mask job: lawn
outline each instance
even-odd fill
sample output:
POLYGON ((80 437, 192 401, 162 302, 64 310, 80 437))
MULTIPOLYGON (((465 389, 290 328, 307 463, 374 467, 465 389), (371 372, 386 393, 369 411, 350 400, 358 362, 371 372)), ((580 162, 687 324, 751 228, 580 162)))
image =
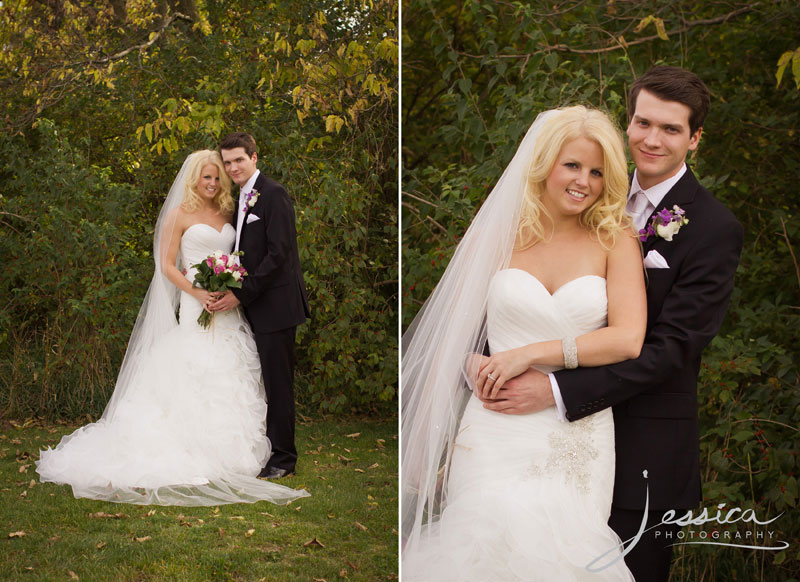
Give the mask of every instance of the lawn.
POLYGON ((398 502, 397 419, 331 418, 305 419, 297 425, 297 442, 300 455, 297 475, 281 480, 282 484, 307 490, 312 494, 283 507, 265 502, 207 507, 140 506, 74 499, 70 487, 39 483, 34 463, 42 447, 58 444, 61 436, 72 431, 76 425, 56 425, 33 421, 0 424, 0 534, 3 546, 0 562, 0 578, 4 581, 157 581, 368 581, 397 580, 397 508, 398 502))

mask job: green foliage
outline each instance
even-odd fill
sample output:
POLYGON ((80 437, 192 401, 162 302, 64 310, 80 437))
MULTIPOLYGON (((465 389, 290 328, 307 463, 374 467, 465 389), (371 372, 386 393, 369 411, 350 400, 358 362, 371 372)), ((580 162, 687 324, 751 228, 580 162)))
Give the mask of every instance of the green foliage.
POLYGON ((138 0, 103 5, 75 0, 47 4, 23 1, 0 6, 0 85, 8 99, 2 104, 7 132, 0 137, 1 174, 7 183, 0 205, 3 256, 12 256, 11 276, 0 282, 0 293, 15 300, 0 312, 0 416, 36 414, 69 417, 100 413, 111 390, 135 315, 151 274, 152 229, 165 193, 188 152, 214 147, 222 134, 242 130, 252 133, 259 147, 259 168, 285 186, 295 204, 301 261, 308 287, 313 319, 298 329, 297 393, 303 411, 391 410, 396 397, 396 272, 397 78, 396 1, 380 0, 375 2, 318 0, 305 3, 250 2, 246 7, 216 2, 138 0))
POLYGON ((796 454, 800 449, 797 420, 800 409, 800 354, 795 337, 800 321, 800 271, 797 255, 800 227, 796 182, 800 172, 799 122, 800 94, 791 84, 776 84, 776 66, 792 67, 800 16, 797 3, 721 3, 625 1, 485 3, 474 0, 456 3, 439 0, 414 0, 403 10, 403 146, 402 223, 403 325, 407 327, 443 272, 458 240, 516 150, 523 134, 541 110, 572 103, 587 103, 603 108, 625 128, 627 91, 634 78, 659 63, 683 66, 697 73, 712 91, 712 104, 700 147, 689 161, 706 186, 735 212, 745 228, 745 245, 727 318, 720 336, 707 348, 699 384, 700 419, 705 508, 717 503, 753 508, 761 521, 782 514, 770 527, 776 538, 793 544, 783 553, 708 546, 678 546, 673 576, 677 580, 800 580, 800 560, 795 542, 800 534, 796 454))

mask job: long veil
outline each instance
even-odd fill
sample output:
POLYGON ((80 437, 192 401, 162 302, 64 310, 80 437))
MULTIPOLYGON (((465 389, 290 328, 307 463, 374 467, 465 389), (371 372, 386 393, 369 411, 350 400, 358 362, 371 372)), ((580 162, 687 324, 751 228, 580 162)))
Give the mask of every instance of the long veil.
POLYGON ((474 219, 458 246, 444 274, 403 337, 401 370, 402 382, 401 434, 402 438, 402 500, 401 504, 403 544, 406 550, 424 542, 426 526, 438 519, 445 506, 449 463, 460 416, 471 393, 464 374, 465 357, 472 352, 480 352, 486 341, 486 312, 489 283, 495 273, 508 265, 512 253, 531 162, 541 128, 558 110, 540 113, 527 132, 514 156, 474 219))
MULTIPOLYGON (((135 385, 134 379, 139 369, 142 356, 150 350, 158 338, 164 337, 179 325, 175 316, 179 301, 179 290, 169 282, 163 270, 166 249, 169 241, 164 239, 164 233, 172 233, 176 215, 173 211, 179 207, 183 199, 186 183, 186 177, 194 156, 200 155, 200 151, 187 156, 170 189, 157 219, 154 231, 153 254, 155 270, 134 325, 117 379, 114 391, 101 417, 107 420, 112 420, 120 402, 125 400, 131 387, 135 385)), ((177 260, 180 271, 180 252, 177 260)))
MULTIPOLYGON (((209 150, 191 153, 184 162, 171 187, 156 222, 153 245, 155 270, 132 331, 113 394, 100 419, 64 437, 56 448, 43 450, 37 468, 42 481, 71 484, 75 497, 137 504, 202 506, 266 500, 275 503, 287 503, 309 493, 255 478, 255 474, 242 474, 241 457, 265 464, 271 450, 262 423, 267 413, 256 347, 248 326, 242 322, 232 333, 217 329, 213 345, 203 341, 203 334, 181 334, 176 316, 181 293, 164 274, 166 255, 177 214, 173 212, 183 201, 187 178, 195 156, 209 155, 209 150), (223 427, 225 444, 208 441, 220 434, 221 408, 205 409, 217 424, 216 432, 189 419, 172 393, 178 381, 191 388, 198 386, 187 384, 185 368, 195 366, 199 354, 192 349, 215 350, 201 365, 215 366, 222 345, 229 362, 225 369, 236 375, 222 380, 236 389, 224 393, 243 399, 246 392, 254 405, 240 412, 248 416, 246 420, 227 411, 223 427), (165 407, 179 432, 188 427, 209 436, 204 445, 184 439, 160 440, 165 434, 161 412, 165 407), (229 427, 248 427, 247 436, 230 435, 229 427), (176 345, 182 349, 181 365, 170 359, 176 345), (177 483, 170 481, 174 475, 199 475, 177 483), (169 456, 153 460, 162 450, 169 450, 169 456), (137 477, 132 477, 128 467, 136 467, 137 477), (115 472, 103 464, 113 460, 115 472), (163 430, 155 429, 147 422, 154 422, 163 430), (233 450, 239 459, 227 458, 233 450), (249 391, 241 389, 245 382, 249 383, 249 391)), ((213 370, 195 372, 191 382, 208 382, 207 388, 214 388, 213 370)), ((179 252, 176 266, 181 269, 179 252)))

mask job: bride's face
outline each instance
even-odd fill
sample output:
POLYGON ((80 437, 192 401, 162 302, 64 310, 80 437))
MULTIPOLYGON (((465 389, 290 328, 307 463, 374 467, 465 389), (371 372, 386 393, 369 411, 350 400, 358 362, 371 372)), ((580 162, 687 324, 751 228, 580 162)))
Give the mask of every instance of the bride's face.
POLYGON ((577 215, 589 208, 601 194, 604 182, 603 173, 604 153, 598 142, 582 137, 566 143, 562 148, 547 178, 542 201, 545 207, 554 219, 577 215))
POLYGON ((218 167, 214 164, 207 164, 202 170, 199 178, 194 190, 198 195, 207 200, 213 200, 220 189, 220 180, 218 167))

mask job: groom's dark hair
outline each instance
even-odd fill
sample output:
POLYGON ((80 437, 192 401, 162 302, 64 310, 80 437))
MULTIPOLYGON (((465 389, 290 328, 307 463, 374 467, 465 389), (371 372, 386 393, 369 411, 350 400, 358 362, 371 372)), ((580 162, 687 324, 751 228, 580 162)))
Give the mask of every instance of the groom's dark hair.
POLYGON ((241 147, 245 149, 246 155, 251 156, 258 151, 255 140, 250 134, 242 132, 235 132, 224 137, 220 143, 219 150, 230 150, 241 147))
POLYGON ((642 88, 665 101, 675 101, 686 105, 690 110, 689 122, 691 135, 695 133, 703 124, 709 109, 710 93, 706 86, 699 77, 690 71, 677 67, 661 65, 653 67, 635 81, 629 92, 629 100, 628 116, 630 122, 635 111, 637 98, 642 88))

